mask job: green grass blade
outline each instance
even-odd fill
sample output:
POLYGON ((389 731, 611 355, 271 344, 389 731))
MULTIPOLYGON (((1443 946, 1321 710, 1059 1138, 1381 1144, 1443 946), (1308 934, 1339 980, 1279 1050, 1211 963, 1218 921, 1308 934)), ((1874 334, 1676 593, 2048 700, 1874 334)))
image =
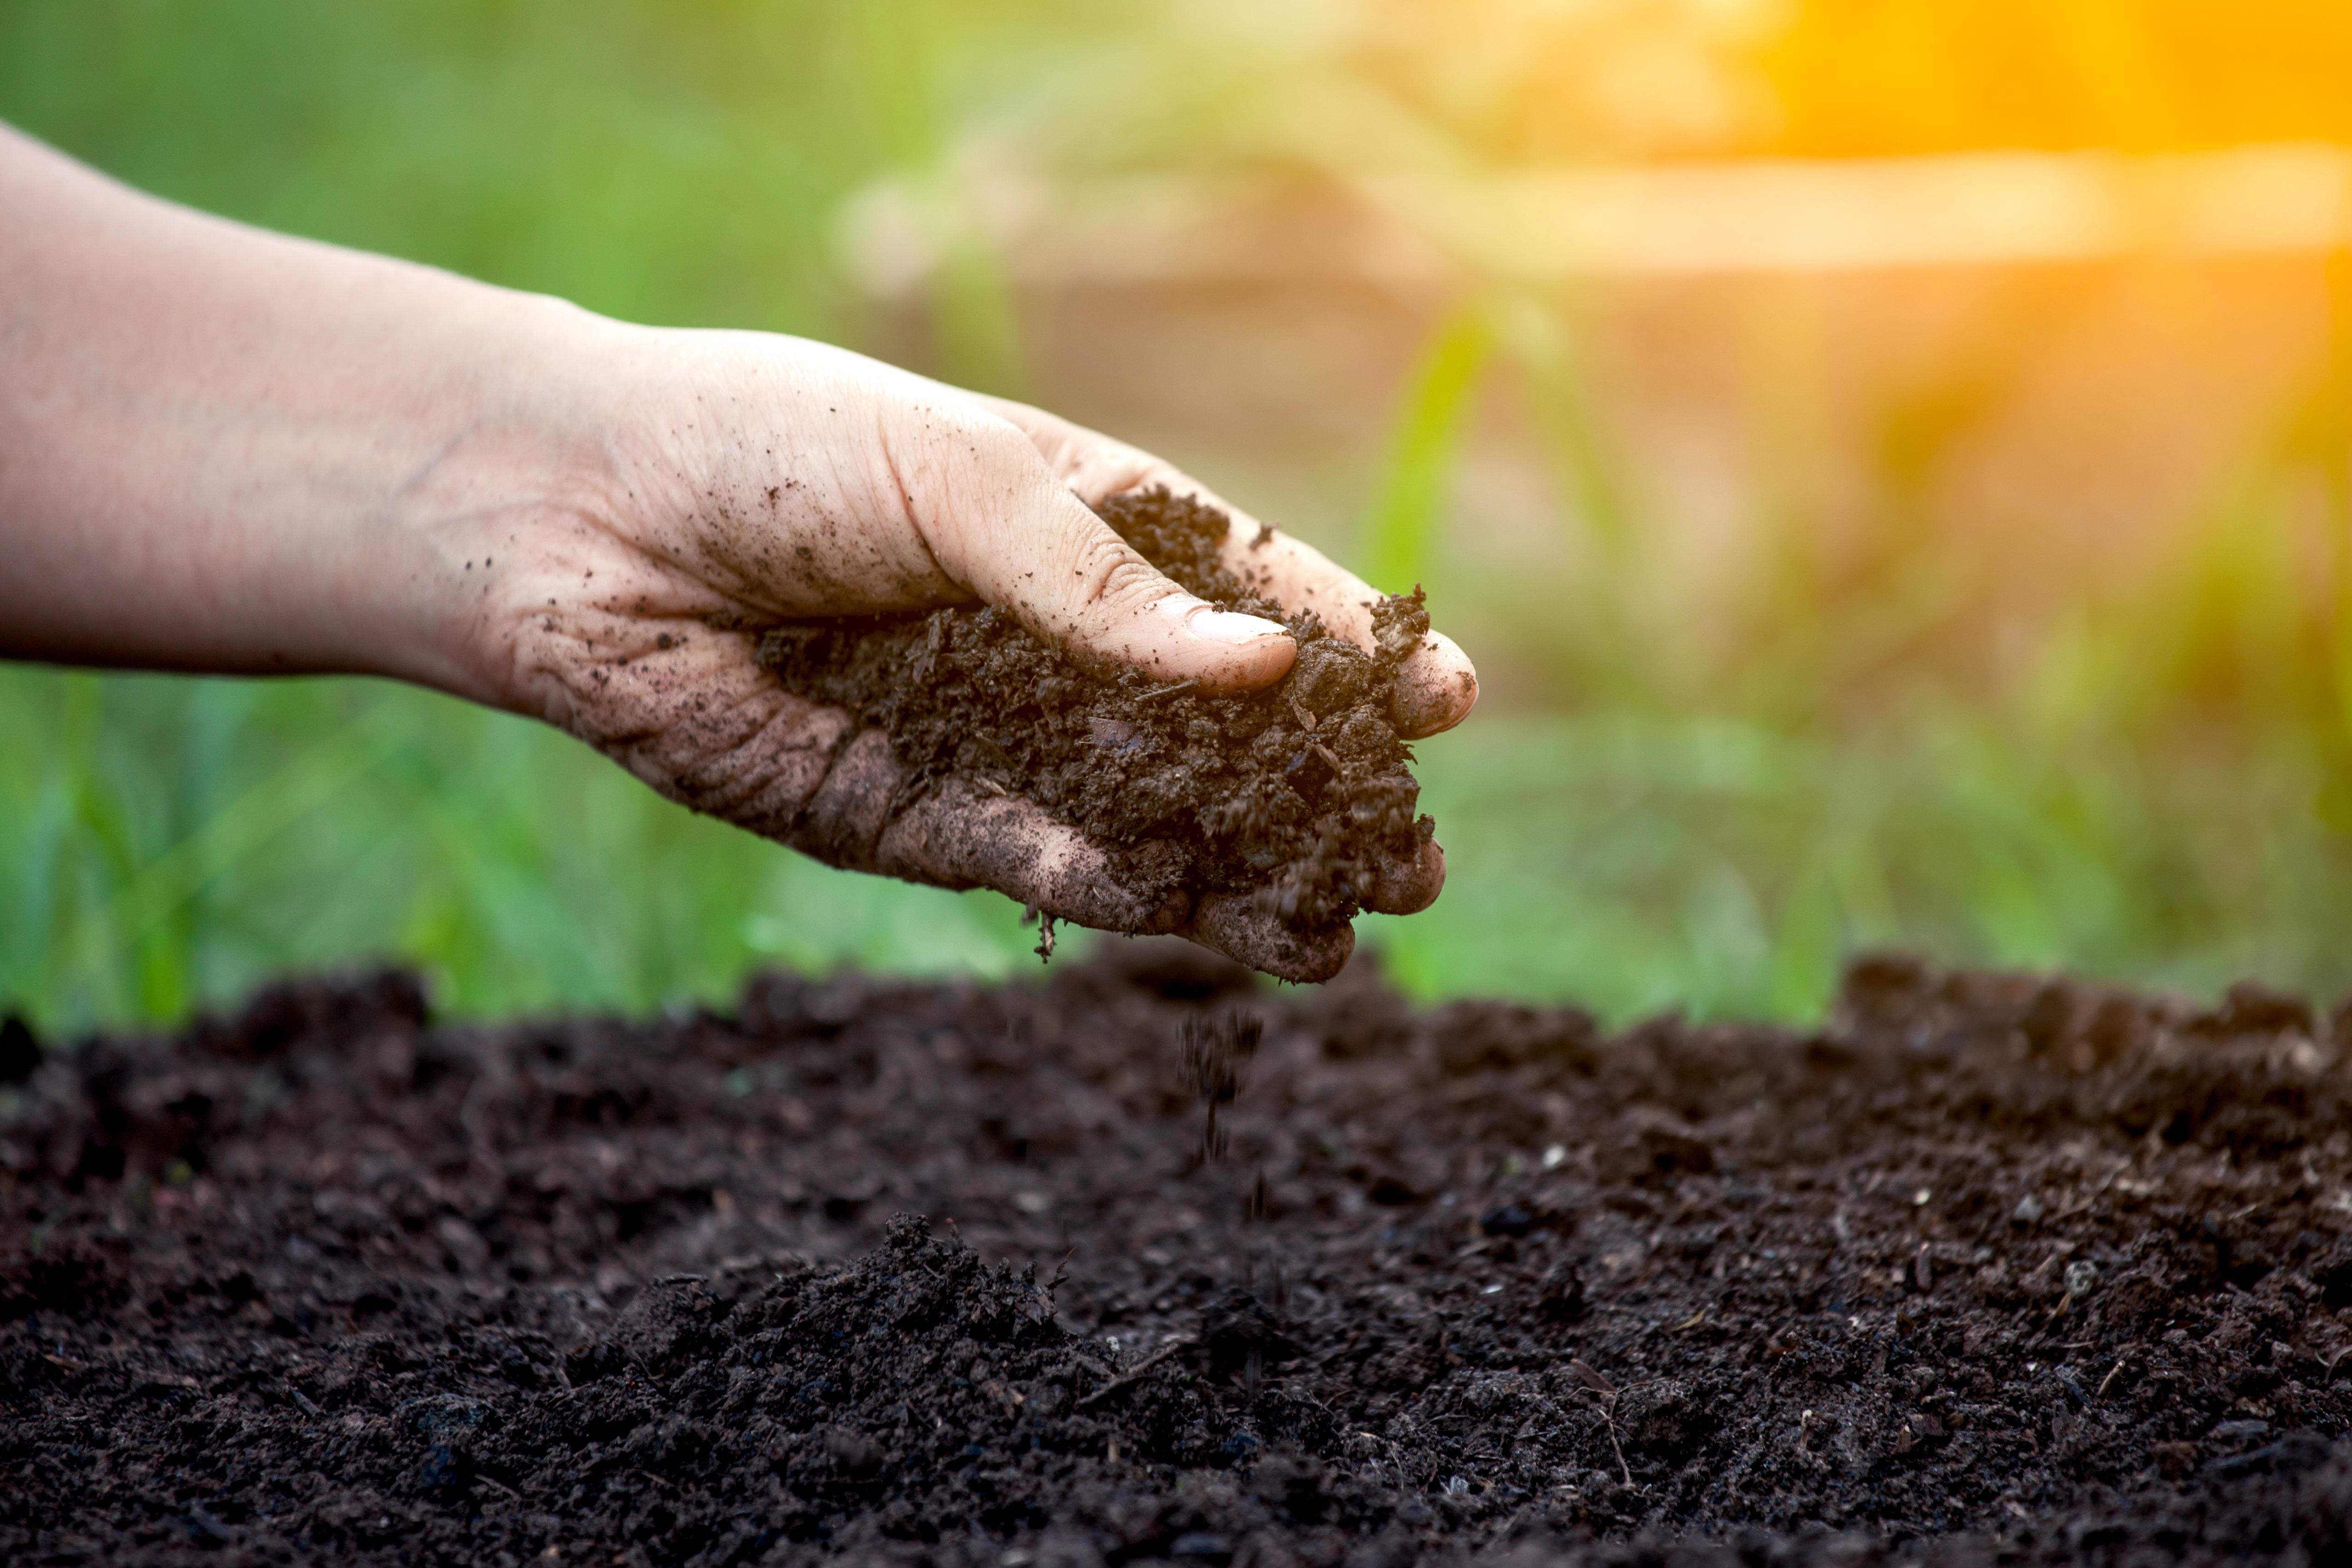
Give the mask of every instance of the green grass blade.
POLYGON ((1406 395, 1358 553, 1360 574, 1375 586, 1391 593, 1407 593, 1426 575, 1458 452, 1460 427, 1472 394, 1494 348, 1495 334, 1485 305, 1475 301, 1455 309, 1438 325, 1408 382, 1406 395))

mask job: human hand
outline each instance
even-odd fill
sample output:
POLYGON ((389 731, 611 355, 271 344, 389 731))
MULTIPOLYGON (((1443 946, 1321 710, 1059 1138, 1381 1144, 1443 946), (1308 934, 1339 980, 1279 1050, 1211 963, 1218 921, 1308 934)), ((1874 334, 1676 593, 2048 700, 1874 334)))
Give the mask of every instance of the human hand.
MULTIPOLYGON (((1346 960, 1347 930, 1308 940, 1230 895, 1143 894, 1119 884, 1099 847, 1029 801, 955 778, 900 807, 901 771, 884 735, 785 689, 755 657, 761 626, 784 619, 913 610, 980 599, 1009 608, 1036 636, 1082 657, 1219 690, 1249 689, 1279 679, 1294 658, 1293 641, 1274 622, 1213 610, 1159 574, 1081 503, 1153 483, 1210 499, 1201 486, 1147 455, 1028 407, 961 393, 837 349, 761 334, 656 331, 595 322, 595 389, 580 406, 596 458, 568 476, 562 501, 481 538, 476 637, 484 662, 499 667, 499 700, 571 731, 670 797, 840 866, 952 888, 989 886, 1055 918, 1123 932, 1177 932, 1289 979, 1324 978, 1346 960)), ((1370 647, 1374 590, 1295 541, 1234 512, 1229 561, 1265 594, 1370 647)), ((1475 699, 1475 673, 1451 641, 1432 633, 1402 667, 1390 703, 1401 732, 1424 736, 1457 723, 1475 699)), ((1384 913, 1423 909, 1443 885, 1443 855, 1431 844, 1420 863, 1386 868, 1365 902, 1384 913)))
MULTIPOLYGON (((1345 961, 1349 934, 1305 940, 1249 911, 1250 900, 1122 887, 1102 850, 1025 799, 950 775, 938 788, 905 790, 887 738, 785 690, 756 658, 758 628, 773 621, 988 601, 1072 655, 1223 692, 1277 680, 1297 655, 1281 626, 1202 605, 1154 570, 1080 502, 1153 481, 1195 495, 1200 487, 1142 454, 1030 409, 964 395, 843 352, 774 335, 652 331, 405 263, 269 235, 139 195, 0 126, 0 657, 242 674, 354 671, 394 677, 547 719, 604 750, 667 795, 836 863, 953 887, 991 886, 1056 917, 1124 931, 1179 931, 1275 973, 1319 978, 1345 961)), ((1227 553, 1236 575, 1364 645, 1370 588, 1236 512, 1227 553)), ((1430 637, 1401 665, 1391 706, 1398 730, 1425 735, 1459 720, 1475 696, 1475 675, 1452 644, 1430 637)), ((1443 858, 1428 845, 1407 866, 1350 861, 1345 900, 1395 912, 1424 907, 1442 881, 1443 858)))

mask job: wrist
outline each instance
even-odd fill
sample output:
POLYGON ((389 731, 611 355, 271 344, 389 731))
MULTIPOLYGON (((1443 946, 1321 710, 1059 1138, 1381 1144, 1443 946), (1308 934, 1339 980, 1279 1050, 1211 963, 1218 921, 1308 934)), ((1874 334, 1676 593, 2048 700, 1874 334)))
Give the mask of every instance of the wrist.
POLYGON ((511 540, 595 488, 601 428, 579 411, 609 324, 564 304, 488 287, 432 269, 264 233, 139 196, 0 131, 0 657, 228 673, 364 672, 399 677, 491 701, 506 699, 481 636, 482 585, 511 540))
POLYGON ((372 637, 372 669, 501 709, 537 713, 540 705, 518 687, 513 650, 520 621, 548 601, 562 575, 589 582, 596 543, 609 538, 623 486, 604 406, 614 342, 629 329, 556 300, 502 293, 482 347, 449 375, 431 457, 386 492, 385 528, 362 527, 375 539, 351 557, 349 591, 361 601, 389 592, 395 613, 383 618, 372 637), (389 584, 372 558, 383 545, 403 563, 389 584))

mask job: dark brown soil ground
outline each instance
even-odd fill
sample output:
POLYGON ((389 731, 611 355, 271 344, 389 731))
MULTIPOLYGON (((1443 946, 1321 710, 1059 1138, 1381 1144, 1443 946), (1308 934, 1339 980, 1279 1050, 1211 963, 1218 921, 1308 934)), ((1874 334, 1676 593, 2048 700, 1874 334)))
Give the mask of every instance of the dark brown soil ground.
POLYGON ((1028 1568, 1150 1562, 1381 1568, 1468 1553, 1615 1563, 2344 1561, 2352 1534, 2352 1151, 2343 1022, 2249 988, 2215 1011, 2027 978, 1865 964, 1821 1032, 1655 1024, 1606 1036, 1580 1014, 1475 1003, 1409 1008, 1360 967, 1322 993, 1274 993, 1181 945, 1108 943, 1106 957, 1005 989, 760 978, 728 1015, 435 1027, 407 980, 289 985, 178 1037, 39 1051, 21 1031, 1 1036, 0 1415, 0 1559, 12 1563, 268 1562, 716 1563, 849 1558, 1028 1568))
POLYGON ((772 629, 762 637, 761 658, 795 693, 845 708, 888 736, 912 796, 950 773, 978 779, 1030 797, 1111 851, 1120 881, 1149 898, 1169 889, 1257 894, 1265 910, 1304 932, 1351 921, 1381 862, 1409 865, 1435 824, 1416 815, 1418 785, 1385 705, 1391 677, 1430 626, 1420 595, 1389 598, 1374 609, 1378 653, 1367 655, 1307 615, 1292 616, 1227 569, 1216 552, 1230 526, 1227 515, 1160 489, 1110 498, 1099 512, 1129 543, 1190 592, 1225 607, 1283 621, 1298 642, 1298 659, 1283 681, 1255 694, 1216 697, 1132 670, 1091 670, 1031 637, 1009 613, 988 607, 943 609, 923 616, 812 622, 772 629))

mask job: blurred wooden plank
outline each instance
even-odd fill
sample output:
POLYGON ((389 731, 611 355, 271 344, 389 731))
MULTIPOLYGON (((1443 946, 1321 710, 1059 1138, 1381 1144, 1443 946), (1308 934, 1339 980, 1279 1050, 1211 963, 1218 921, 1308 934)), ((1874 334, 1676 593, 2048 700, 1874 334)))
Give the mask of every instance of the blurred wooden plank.
POLYGON ((1535 170, 1458 175, 1358 175, 1322 184, 1159 175, 1056 184, 1000 169, 929 190, 891 184, 866 191, 845 210, 839 236, 846 270, 885 297, 918 289, 956 246, 984 244, 1014 282, 1032 287, 1185 285, 1335 279, 1418 284, 1474 276, 1543 283, 1589 276, 1630 278, 2012 266, 2154 256, 2230 257, 2318 252, 2352 242, 2352 148, 2284 144, 2157 158, 2086 153, 1990 153, 1916 159, 1535 170))

